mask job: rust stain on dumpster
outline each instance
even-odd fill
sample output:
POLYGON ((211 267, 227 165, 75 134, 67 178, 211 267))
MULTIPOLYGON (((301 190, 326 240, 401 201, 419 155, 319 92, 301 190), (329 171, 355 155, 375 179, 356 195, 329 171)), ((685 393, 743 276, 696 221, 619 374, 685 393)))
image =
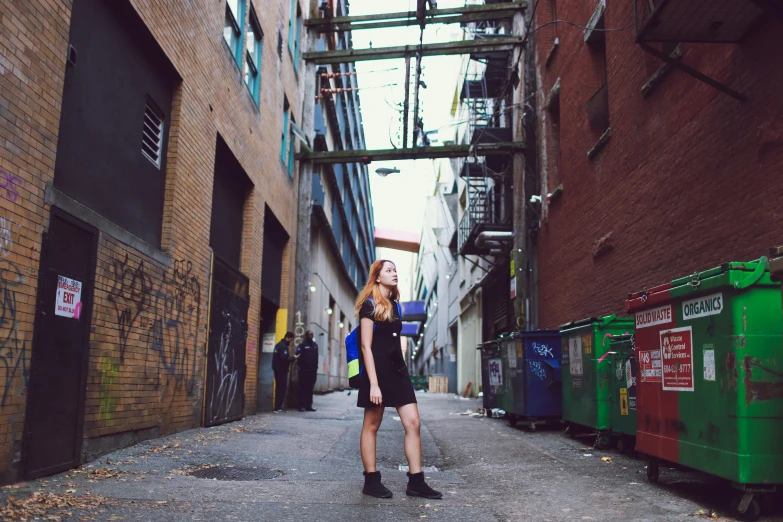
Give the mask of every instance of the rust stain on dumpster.
POLYGON ((743 323, 743 334, 747 332, 747 307, 743 307, 742 319, 743 323))
POLYGON ((746 390, 746 404, 753 402, 765 401, 778 398, 783 398, 783 373, 775 369, 768 367, 759 360, 751 356, 746 356, 744 359, 745 371, 744 382, 746 390), (752 379, 754 367, 760 370, 757 374, 761 373, 766 377, 770 377, 775 380, 760 381, 752 379))
POLYGON ((729 388, 736 391, 738 383, 739 377, 738 372, 736 366, 736 353, 729 353, 726 357, 726 367, 728 378, 729 388))

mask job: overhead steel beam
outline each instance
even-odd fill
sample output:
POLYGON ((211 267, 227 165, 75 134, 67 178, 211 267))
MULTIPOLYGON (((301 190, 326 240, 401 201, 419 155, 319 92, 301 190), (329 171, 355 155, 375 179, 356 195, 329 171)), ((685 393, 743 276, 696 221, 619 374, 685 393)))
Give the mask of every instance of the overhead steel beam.
POLYGON ((494 37, 478 40, 474 40, 427 44, 421 46, 417 45, 333 51, 307 52, 303 54, 304 60, 319 65, 334 64, 386 59, 403 58, 407 55, 415 55, 420 48, 422 56, 469 54, 475 52, 486 52, 511 51, 523 42, 523 37, 494 37))
MULTIPOLYGON (((369 15, 325 18, 315 18, 305 21, 305 25, 314 29, 318 32, 337 32, 370 29, 420 25, 421 20, 416 11, 409 11, 369 15)), ((456 8, 432 9, 426 11, 424 19, 426 24, 438 24, 461 23, 506 19, 512 17, 517 12, 527 7, 527 1, 517 1, 494 4, 470 6, 456 8)))
POLYGON ((315 164, 354 163, 369 163, 373 161, 381 161, 415 159, 455 158, 459 157, 500 155, 521 152, 525 147, 525 142, 508 142, 504 143, 485 143, 473 145, 448 145, 398 149, 352 150, 321 152, 304 151, 296 154, 296 159, 302 161, 308 161, 315 164))
POLYGON ((408 117, 409 107, 410 85, 410 55, 405 55, 405 62, 406 71, 405 82, 405 92, 403 106, 403 149, 407 148, 408 136, 408 117))

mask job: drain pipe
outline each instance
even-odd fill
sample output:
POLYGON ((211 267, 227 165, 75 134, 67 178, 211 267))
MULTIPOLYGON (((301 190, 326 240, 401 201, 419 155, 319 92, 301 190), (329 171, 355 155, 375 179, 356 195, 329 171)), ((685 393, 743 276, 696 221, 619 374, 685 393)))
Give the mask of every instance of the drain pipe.
POLYGON ((509 242, 514 240, 514 232, 510 231, 486 231, 479 234, 476 240, 476 246, 480 248, 488 247, 493 248, 500 248, 502 242, 509 242))

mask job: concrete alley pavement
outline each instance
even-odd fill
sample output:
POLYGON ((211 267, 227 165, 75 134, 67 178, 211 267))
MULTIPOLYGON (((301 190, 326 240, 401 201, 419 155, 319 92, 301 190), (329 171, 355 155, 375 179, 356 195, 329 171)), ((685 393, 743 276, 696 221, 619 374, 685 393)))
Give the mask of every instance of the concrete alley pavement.
POLYGON ((387 409, 379 435, 378 460, 385 484, 394 492, 394 499, 380 500, 362 495, 362 467, 358 448, 362 411, 355 407, 356 393, 340 392, 316 397, 317 412, 258 415, 215 428, 191 430, 114 452, 81 468, 43 479, 0 489, 0 501, 6 520, 20 520, 24 515, 59 516, 63 520, 219 521, 225 520, 324 521, 410 520, 415 519, 462 521, 546 520, 634 520, 643 521, 707 519, 712 508, 724 521, 726 489, 695 474, 662 469, 660 485, 647 484, 644 460, 590 448, 588 439, 568 439, 560 429, 527 433, 501 420, 459 414, 478 407, 478 402, 441 394, 417 393, 421 411, 424 461, 428 483, 445 494, 442 501, 405 497, 406 475, 398 467, 405 462, 402 444, 403 430, 394 410, 387 409), (613 461, 601 462, 604 455, 613 461))

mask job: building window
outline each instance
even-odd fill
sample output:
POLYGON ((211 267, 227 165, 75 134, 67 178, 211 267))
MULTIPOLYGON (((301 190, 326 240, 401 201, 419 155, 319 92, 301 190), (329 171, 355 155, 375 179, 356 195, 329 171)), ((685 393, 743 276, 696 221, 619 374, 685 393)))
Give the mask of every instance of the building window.
POLYGON ((288 46, 292 59, 295 71, 298 72, 299 66, 300 47, 302 26, 302 12, 296 0, 291 0, 291 5, 289 22, 288 41, 288 46))
POLYGON ((251 6, 250 13, 250 18, 246 38, 247 42, 245 72, 245 81, 256 104, 259 104, 260 84, 260 75, 262 59, 263 41, 263 35, 254 10, 251 6))
POLYGON ((164 129, 164 122, 165 118, 163 114, 154 102, 148 98, 145 109, 142 136, 142 154, 159 169, 161 168, 161 160, 163 147, 164 129))
POLYGON ((293 125, 295 122, 293 116, 290 117, 291 125, 289 125, 289 146, 289 151, 287 164, 289 177, 293 177, 294 166, 295 158, 295 142, 294 138, 293 125))
POLYGON ((608 77, 606 38, 604 33, 598 32, 588 43, 589 57, 593 72, 592 77, 592 84, 595 92, 588 101, 586 105, 588 120, 591 128, 599 136, 605 132, 610 126, 609 115, 608 85, 607 81, 608 77))
POLYGON ((241 50, 242 31, 244 23, 245 0, 227 0, 224 24, 224 38, 231 50, 237 64, 241 64, 241 50))
POLYGON ((284 100, 283 127, 281 137, 281 150, 280 155, 281 159, 286 166, 289 177, 293 177, 294 164, 295 158, 295 144, 293 128, 294 120, 293 116, 290 112, 290 106, 286 97, 284 100))
POLYGON ((289 109, 290 109, 288 100, 284 96, 283 121, 281 143, 281 147, 280 156, 283 163, 287 163, 288 154, 288 150, 287 145, 288 145, 289 127, 289 109))
POLYGON ((231 266, 237 269, 241 267, 243 235, 245 228, 245 211, 248 204, 248 200, 253 188, 253 184, 246 172, 223 138, 218 134, 216 141, 216 148, 215 157, 209 243, 216 255, 231 266))

